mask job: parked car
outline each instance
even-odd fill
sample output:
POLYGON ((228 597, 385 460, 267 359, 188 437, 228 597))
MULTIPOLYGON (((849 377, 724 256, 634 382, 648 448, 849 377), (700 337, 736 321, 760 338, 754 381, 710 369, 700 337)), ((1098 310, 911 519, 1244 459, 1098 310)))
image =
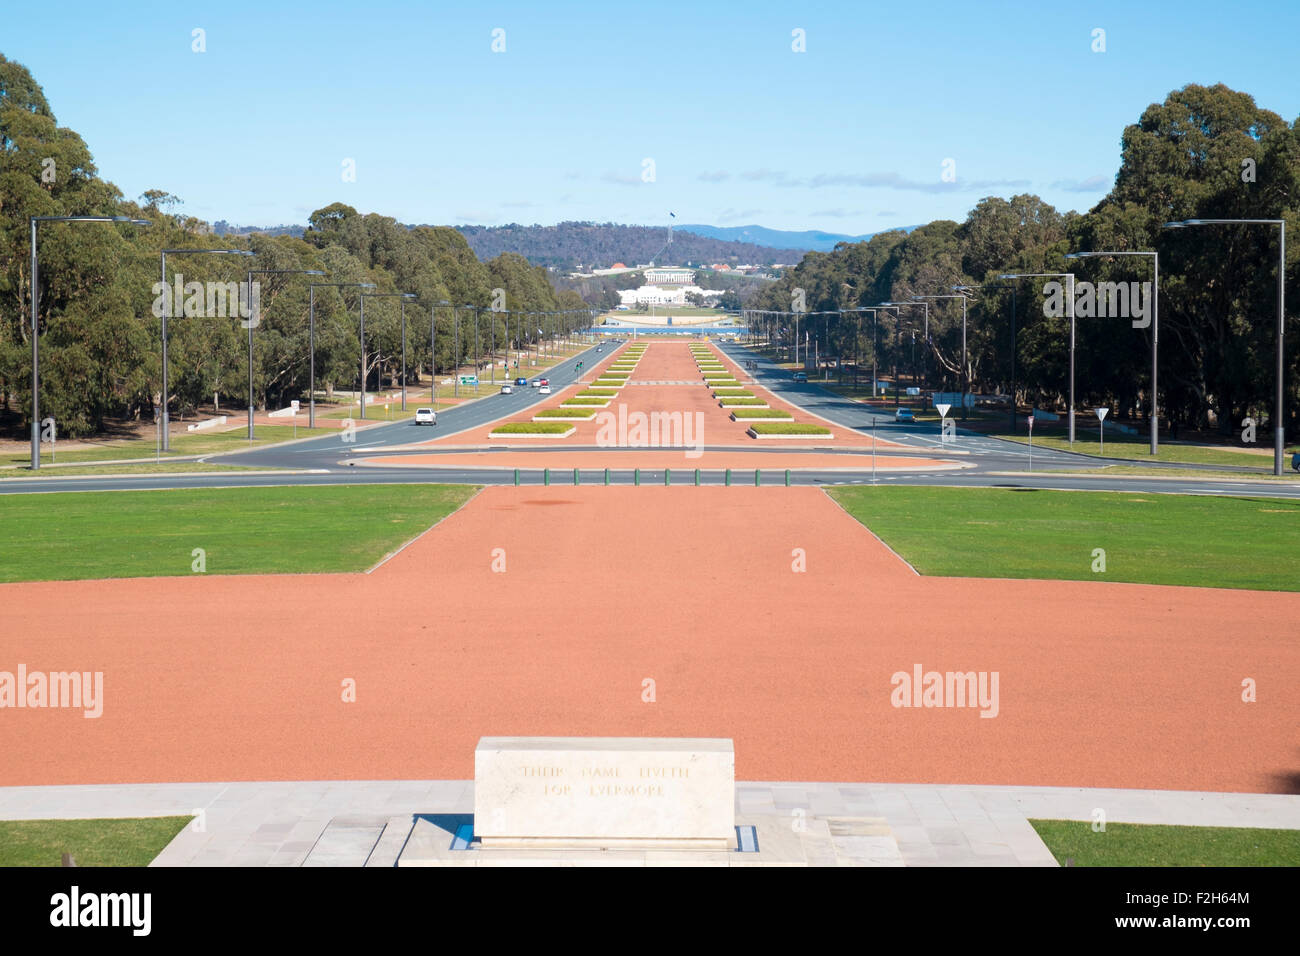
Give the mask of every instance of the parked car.
POLYGON ((513 389, 511 385, 507 383, 502 385, 500 391, 501 394, 513 394, 513 389))
POLYGON ((415 418, 415 424, 420 425, 428 424, 436 426, 437 422, 437 418, 436 411, 431 408, 417 408, 415 418))
POLYGON ((523 377, 517 377, 514 381, 514 386, 526 387, 528 386, 528 382, 527 378, 523 377))
POLYGON ((798 371, 794 373, 794 381, 798 383, 799 382, 807 382, 808 378, 807 373, 803 371, 798 371))
POLYGON ((551 394, 551 389, 549 385, 542 384, 539 388, 539 394, 546 395, 551 394))
POLYGON ((914 422, 914 415, 912 410, 907 408, 898 408, 895 415, 896 421, 903 422, 914 422))

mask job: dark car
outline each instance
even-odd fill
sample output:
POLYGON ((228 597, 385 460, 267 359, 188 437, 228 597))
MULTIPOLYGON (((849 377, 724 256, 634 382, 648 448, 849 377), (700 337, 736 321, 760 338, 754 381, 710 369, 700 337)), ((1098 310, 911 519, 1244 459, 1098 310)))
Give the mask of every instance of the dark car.
POLYGON ((807 373, 802 371, 794 372, 794 382, 807 382, 808 380, 807 373))
POLYGON ((517 377, 514 382, 514 386, 521 386, 526 387, 528 386, 528 382, 527 378, 523 377, 517 377))

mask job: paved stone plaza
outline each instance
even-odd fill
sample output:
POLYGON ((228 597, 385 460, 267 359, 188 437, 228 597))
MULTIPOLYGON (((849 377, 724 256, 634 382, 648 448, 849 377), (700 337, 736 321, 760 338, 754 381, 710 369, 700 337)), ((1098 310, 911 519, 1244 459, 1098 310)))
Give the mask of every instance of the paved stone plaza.
MULTIPOLYGON (((1094 808, 1103 808, 1108 822, 1300 829, 1300 796, 1137 790, 902 784, 736 783, 737 825, 757 828, 759 853, 537 851, 536 863, 771 865, 1050 866, 1058 865, 1028 822, 1028 818, 1092 820, 1094 808)), ((394 866, 407 849, 402 865, 439 863, 524 862, 517 856, 493 856, 503 851, 438 852, 442 860, 409 858, 422 839, 450 849, 456 829, 473 821, 472 781, 323 781, 28 787, 0 788, 0 819, 131 817, 187 814, 203 810, 203 830, 186 827, 154 861, 154 866, 394 866)))

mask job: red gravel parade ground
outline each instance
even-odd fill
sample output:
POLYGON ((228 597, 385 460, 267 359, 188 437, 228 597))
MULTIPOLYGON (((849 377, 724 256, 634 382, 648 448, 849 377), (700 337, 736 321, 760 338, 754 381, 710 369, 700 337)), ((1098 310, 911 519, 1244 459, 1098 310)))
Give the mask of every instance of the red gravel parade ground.
POLYGON ((371 574, 164 578, 4 585, 0 629, 30 670, 94 669, 104 673, 103 715, 92 719, 70 709, 13 709, 0 724, 0 785, 229 780, 468 779, 480 735, 733 736, 739 779, 1015 784, 1295 793, 1300 667, 1287 638, 1300 614, 1300 595, 1103 583, 922 578, 816 488, 488 488, 371 574), (922 670, 998 673, 997 717, 983 719, 979 707, 894 707, 892 676, 922 670), (1257 681, 1259 702, 1241 703, 1241 679, 1257 681), (355 681, 355 702, 344 702, 346 681, 355 681))

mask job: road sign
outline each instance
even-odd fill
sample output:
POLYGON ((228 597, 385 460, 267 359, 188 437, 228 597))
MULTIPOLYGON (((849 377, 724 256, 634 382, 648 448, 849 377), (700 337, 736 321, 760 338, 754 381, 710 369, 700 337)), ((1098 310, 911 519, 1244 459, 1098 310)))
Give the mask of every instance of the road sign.
POLYGON ((1034 421, 1034 416, 1030 414, 1027 418, 1028 427, 1031 432, 1033 427, 1034 421))
POLYGON ((952 407, 950 403, 935 404, 936 410, 940 413, 941 419, 947 417, 948 410, 952 407))
POLYGON ((1095 413, 1100 421, 1104 421, 1104 420, 1110 408, 1106 407, 1094 408, 1095 413))

